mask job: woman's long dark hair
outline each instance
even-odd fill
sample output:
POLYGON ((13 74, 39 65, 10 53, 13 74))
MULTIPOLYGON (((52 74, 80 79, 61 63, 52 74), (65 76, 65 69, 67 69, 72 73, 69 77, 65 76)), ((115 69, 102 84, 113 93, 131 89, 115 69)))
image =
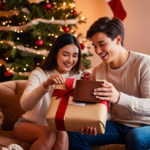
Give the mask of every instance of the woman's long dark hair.
POLYGON ((57 55, 59 50, 65 46, 71 44, 75 44, 78 48, 79 52, 78 56, 78 60, 76 64, 71 70, 70 72, 73 73, 79 73, 79 72, 81 65, 81 52, 80 45, 77 39, 77 38, 70 34, 63 34, 61 35, 57 38, 53 44, 51 49, 47 57, 43 63, 44 64, 41 64, 40 68, 44 70, 49 71, 55 69, 56 69, 57 65, 57 61, 55 56, 57 55))

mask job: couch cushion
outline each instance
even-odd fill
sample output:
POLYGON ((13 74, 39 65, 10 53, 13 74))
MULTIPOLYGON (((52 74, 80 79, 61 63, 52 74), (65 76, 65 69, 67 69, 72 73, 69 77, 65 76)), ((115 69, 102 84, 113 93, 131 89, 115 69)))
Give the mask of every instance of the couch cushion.
POLYGON ((5 147, 6 147, 11 144, 16 144, 20 146, 25 150, 29 150, 29 149, 31 145, 30 144, 19 141, 12 138, 11 137, 12 132, 10 131, 4 131, 0 130, 0 145, 4 146, 5 147))
POLYGON ((26 86, 27 81, 25 80, 18 80, 14 81, 11 81, 0 83, 0 106, 2 111, 4 115, 4 119, 2 125, 2 129, 5 130, 12 130, 15 123, 20 117, 24 112, 21 107, 20 104, 20 98, 26 86))

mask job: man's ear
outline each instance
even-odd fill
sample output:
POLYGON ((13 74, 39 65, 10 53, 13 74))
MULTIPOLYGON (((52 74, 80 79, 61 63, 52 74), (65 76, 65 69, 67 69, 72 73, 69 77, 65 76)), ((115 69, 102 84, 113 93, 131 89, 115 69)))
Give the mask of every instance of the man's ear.
POLYGON ((122 38, 119 34, 116 38, 116 44, 119 45, 121 44, 122 38))

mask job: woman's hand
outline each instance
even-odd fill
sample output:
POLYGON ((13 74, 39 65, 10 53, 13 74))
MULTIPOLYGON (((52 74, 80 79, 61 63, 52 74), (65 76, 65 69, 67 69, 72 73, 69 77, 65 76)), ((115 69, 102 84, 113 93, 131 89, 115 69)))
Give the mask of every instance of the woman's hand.
POLYGON ((43 81, 43 86, 47 89, 49 89, 49 86, 53 84, 63 84, 65 82, 65 78, 60 74, 52 74, 44 83, 43 81))
POLYGON ((117 103, 119 100, 120 94, 121 93, 117 91, 113 85, 114 84, 112 84, 108 82, 107 82, 103 84, 102 83, 102 87, 95 89, 94 88, 94 93, 93 93, 97 99, 102 100, 106 100, 110 102, 111 103, 117 103))
POLYGON ((97 134, 97 129, 92 127, 87 126, 87 128, 86 129, 82 128, 81 130, 81 134, 84 135, 84 134, 88 135, 92 135, 96 136, 97 134))

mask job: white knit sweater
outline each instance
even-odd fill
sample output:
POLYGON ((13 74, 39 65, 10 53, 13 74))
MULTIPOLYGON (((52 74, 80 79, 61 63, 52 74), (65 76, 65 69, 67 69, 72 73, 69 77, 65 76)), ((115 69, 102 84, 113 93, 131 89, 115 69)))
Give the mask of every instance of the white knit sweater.
POLYGON ((116 89, 121 92, 120 98, 118 104, 113 104, 114 109, 115 113, 111 118, 112 121, 116 121, 130 126, 138 127, 142 125, 142 124, 146 124, 150 125, 150 56, 143 54, 132 52, 130 50, 130 54, 128 59, 123 66, 117 69, 114 69, 110 68, 109 64, 106 64, 102 63, 95 67, 93 71, 93 75, 95 75, 96 79, 100 80, 104 79, 113 84, 116 89))
MULTIPOLYGON (((52 74, 61 74, 55 70, 51 71, 44 71, 41 69, 37 67, 34 71, 32 71, 29 77, 28 81, 27 86, 21 98, 21 104, 22 108, 27 112, 22 116, 26 119, 39 124, 47 124, 45 117, 50 103, 52 94, 54 89, 54 85, 51 85, 49 89, 48 90, 43 87, 43 82, 47 80, 50 76, 52 74)), ((70 75, 69 73, 65 73, 67 74, 62 74, 66 80, 66 78, 79 78, 81 77, 81 73, 79 74, 70 75)))

